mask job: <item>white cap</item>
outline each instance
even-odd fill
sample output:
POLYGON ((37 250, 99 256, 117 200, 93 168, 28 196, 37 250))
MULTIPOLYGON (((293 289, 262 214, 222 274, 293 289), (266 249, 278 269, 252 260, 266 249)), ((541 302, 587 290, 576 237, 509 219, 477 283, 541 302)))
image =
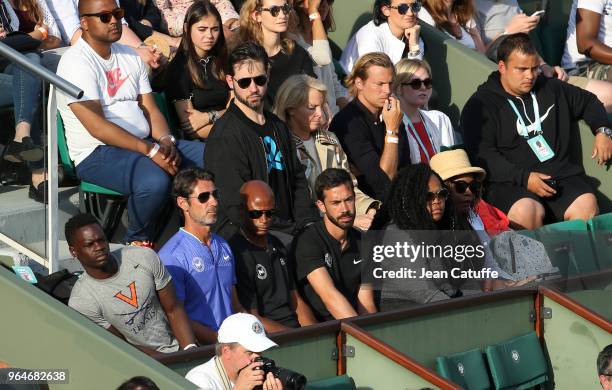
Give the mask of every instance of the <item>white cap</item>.
POLYGON ((266 336, 263 325, 254 315, 243 313, 236 313, 226 318, 221 325, 218 331, 218 343, 238 343, 251 352, 259 353, 278 345, 266 336))

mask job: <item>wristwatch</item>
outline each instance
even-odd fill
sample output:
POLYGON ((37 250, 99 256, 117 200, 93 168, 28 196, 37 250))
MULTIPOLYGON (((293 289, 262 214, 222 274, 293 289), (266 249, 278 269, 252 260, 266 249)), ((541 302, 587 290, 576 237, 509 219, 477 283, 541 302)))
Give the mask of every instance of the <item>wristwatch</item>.
POLYGON ((612 139, 612 129, 611 129, 607 127, 599 127, 595 132, 596 135, 602 133, 606 135, 611 139, 612 139))
POLYGON ((175 145, 176 145, 177 141, 175 137, 171 134, 165 134, 159 138, 158 142, 161 142, 163 139, 168 138, 169 138, 171 142, 175 145))
POLYGON ((208 112, 209 116, 209 120, 210 124, 214 124, 220 117, 219 112, 215 110, 211 110, 209 111, 208 112))

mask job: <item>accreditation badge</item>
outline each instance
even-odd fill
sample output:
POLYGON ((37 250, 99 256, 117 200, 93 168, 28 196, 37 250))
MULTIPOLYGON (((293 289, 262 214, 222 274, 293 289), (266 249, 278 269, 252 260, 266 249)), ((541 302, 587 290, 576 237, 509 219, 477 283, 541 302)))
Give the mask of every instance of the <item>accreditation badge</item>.
POLYGON ((541 163, 550 159, 555 155, 552 149, 541 134, 528 140, 527 141, 530 147, 535 154, 538 158, 541 163))

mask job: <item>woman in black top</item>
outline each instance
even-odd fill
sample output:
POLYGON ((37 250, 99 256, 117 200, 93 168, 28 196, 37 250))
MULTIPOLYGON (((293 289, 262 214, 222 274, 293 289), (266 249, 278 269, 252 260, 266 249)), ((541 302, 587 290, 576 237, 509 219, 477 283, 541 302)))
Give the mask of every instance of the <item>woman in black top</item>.
POLYGON ((266 109, 272 110, 276 93, 284 81, 289 77, 296 74, 307 74, 315 78, 312 61, 308 53, 291 39, 287 38, 287 32, 292 6, 287 0, 246 0, 242 7, 240 15, 240 27, 241 41, 253 41, 263 46, 270 60, 271 65, 266 95, 264 102, 266 109))
POLYGON ((206 139, 214 123, 225 111, 231 96, 223 71, 223 67, 227 60, 227 52, 220 15, 214 6, 207 1, 197 1, 188 10, 185 18, 183 38, 180 48, 176 56, 170 64, 166 76, 166 98, 174 104, 184 135, 190 139, 206 139))
POLYGON ((125 12, 125 19, 130 27, 139 38, 143 41, 152 36, 163 38, 173 50, 176 50, 180 44, 180 37, 172 37, 160 32, 161 22, 161 15, 159 10, 155 5, 153 0, 121 0, 121 6, 125 12))

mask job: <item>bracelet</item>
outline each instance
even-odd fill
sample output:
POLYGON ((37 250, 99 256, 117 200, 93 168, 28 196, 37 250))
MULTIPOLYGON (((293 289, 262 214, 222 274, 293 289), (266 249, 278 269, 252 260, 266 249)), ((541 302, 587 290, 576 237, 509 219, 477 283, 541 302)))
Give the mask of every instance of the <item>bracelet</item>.
POLYGON ((317 19, 320 19, 320 15, 319 12, 314 12, 316 13, 309 14, 309 16, 308 16, 310 21, 312 22, 317 19))
POLYGON ((176 139, 172 134, 168 133, 159 138, 158 141, 159 142, 161 143, 164 139, 169 137, 171 142, 175 145, 176 145, 176 139))
POLYGON ((210 124, 214 124, 220 117, 219 112, 215 110, 211 110, 207 112, 209 116, 209 122, 210 124))
POLYGON ((419 52, 420 54, 420 45, 416 44, 417 45, 412 45, 409 47, 409 51, 412 53, 413 52, 419 52))
POLYGON ((151 150, 147 153, 147 157, 151 159, 157 154, 160 148, 160 146, 158 143, 154 143, 154 144, 151 150))
POLYGON ((388 135, 392 135, 396 136, 400 133, 398 131, 394 131, 392 130, 386 129, 386 134, 388 135))
POLYGON ((183 350, 187 350, 193 348, 197 348, 197 345, 194 343, 193 343, 186 345, 183 349, 183 350))
POLYGON ((396 136, 387 135, 385 138, 385 143, 391 143, 398 144, 399 142, 399 138, 396 136))
POLYGON ((41 26, 36 29, 42 34, 42 39, 43 41, 47 39, 48 37, 48 30, 41 26))

